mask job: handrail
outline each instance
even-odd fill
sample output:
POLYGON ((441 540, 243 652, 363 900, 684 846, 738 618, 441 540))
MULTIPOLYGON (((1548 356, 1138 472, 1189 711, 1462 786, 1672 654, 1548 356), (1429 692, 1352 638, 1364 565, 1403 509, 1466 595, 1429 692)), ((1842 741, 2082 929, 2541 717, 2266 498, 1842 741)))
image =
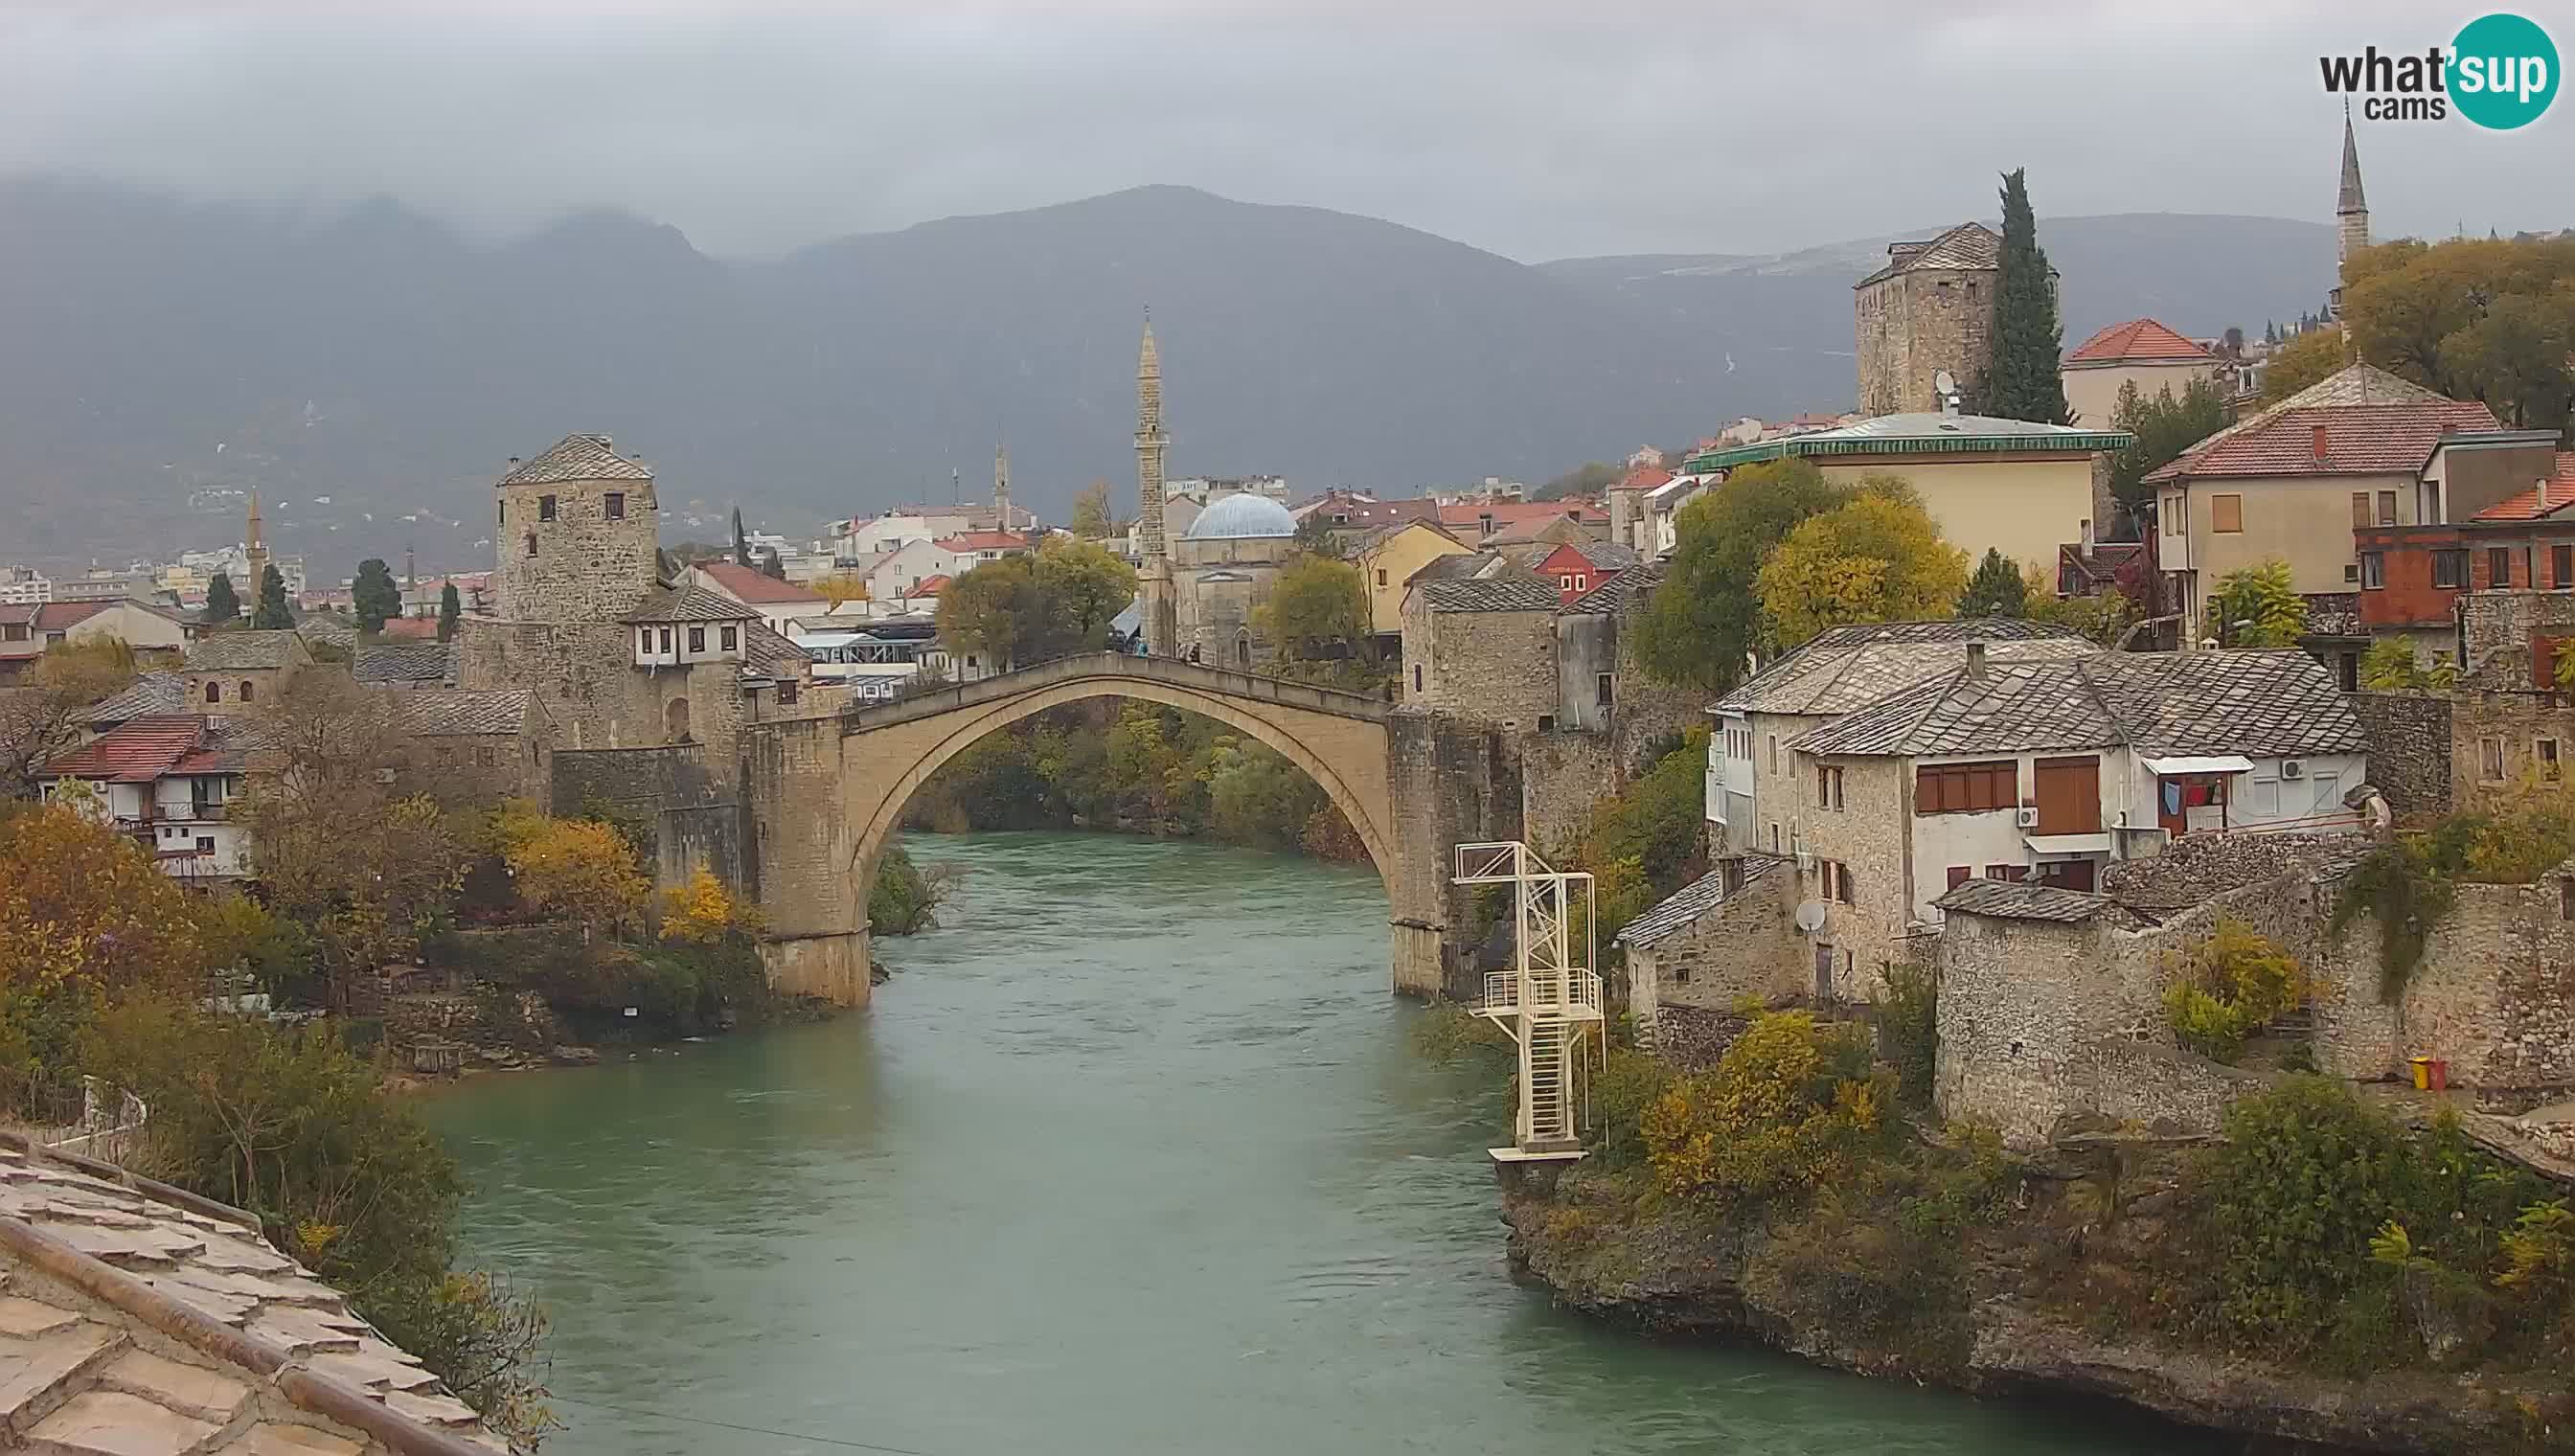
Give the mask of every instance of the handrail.
POLYGON ((1172 657, 1145 657, 1104 651, 1055 657, 945 688, 916 693, 889 703, 851 703, 839 712, 846 729, 856 730, 1005 699, 1054 680, 1091 675, 1149 680, 1158 678, 1220 694, 1369 720, 1382 719, 1391 709, 1381 700, 1330 687, 1233 669, 1217 668, 1172 657), (1292 702, 1288 695, 1310 695, 1315 701, 1306 705, 1292 702))

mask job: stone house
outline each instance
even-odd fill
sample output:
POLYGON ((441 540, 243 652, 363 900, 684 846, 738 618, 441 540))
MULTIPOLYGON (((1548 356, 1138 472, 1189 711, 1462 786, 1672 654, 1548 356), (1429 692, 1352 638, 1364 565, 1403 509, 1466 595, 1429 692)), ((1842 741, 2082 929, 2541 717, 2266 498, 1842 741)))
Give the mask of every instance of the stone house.
POLYGON ((189 703, 195 711, 218 715, 256 711, 263 702, 273 702, 289 676, 313 665, 314 659, 302 636, 292 630, 222 632, 205 637, 189 650, 181 671, 189 703))
POLYGON ((416 761, 405 771, 406 787, 428 792, 444 801, 472 804, 517 798, 542 805, 549 801, 552 735, 539 695, 527 689, 472 691, 426 687, 388 694, 397 709, 394 725, 411 738, 416 761))
POLYGON ((2089 428, 2114 428, 2118 395, 2123 387, 2133 384, 2140 398, 2149 402, 2165 391, 2178 400, 2193 381, 2215 381, 2222 362, 2211 351, 2149 317, 2106 326, 2066 354, 2060 374, 2072 424, 2089 428))
POLYGON ((1655 559, 1668 559, 1678 547, 1678 513, 1717 483, 1720 478, 1712 474, 1694 473, 1674 476, 1641 493, 1635 548, 1643 556, 1655 559))
POLYGON ((87 742, 45 760, 34 775, 45 799, 71 803, 141 842, 165 874, 194 884, 235 880, 248 873, 246 834, 231 808, 241 796, 247 764, 246 726, 205 714, 139 715, 108 729, 87 742))
POLYGON ((1979 388, 1990 367, 1992 318, 1999 275, 2000 236, 1980 223, 1968 221, 1926 240, 1890 243, 1887 264, 1853 286, 1858 399, 1861 414, 1873 416, 1942 409, 1946 402, 1936 384, 1945 371, 1957 388, 1971 393, 1979 388))
POLYGON ((1516 729, 1552 728, 1558 698, 1554 627, 1561 600, 1554 586, 1522 577, 1418 581, 1407 594, 1402 609, 1402 705, 1516 729))
POLYGON ((1968 879, 2030 880, 2090 891, 2112 861, 2150 857, 2183 835, 2361 830, 2364 820, 2343 799, 2365 779, 2367 738, 2327 670, 2302 651, 2111 654, 1994 664, 1972 643, 1962 665, 1797 737, 1787 746, 1795 776, 1789 845, 1810 898, 1826 911, 1813 938, 1842 950, 1846 997, 1863 998, 1868 967, 1909 957, 1908 943, 1940 924, 1942 895, 1968 879))
POLYGON ((2283 402, 2215 434, 2144 479, 2156 490, 2157 559, 2194 642, 2217 636, 2206 607, 2224 576, 2278 557, 2290 566, 2295 591, 2312 599, 2373 590, 2354 533, 2382 527, 2411 527, 2465 517, 2531 485, 2526 477, 2504 491, 2502 477, 2463 460, 2457 483, 2427 474, 2447 434, 2496 431, 2496 420, 2483 404, 2453 400, 2367 365, 2354 365, 2283 402))
POLYGON ((1354 539, 1348 557, 1359 572, 1368 594, 1371 632, 1382 637, 1400 637, 1403 597, 1415 574, 1432 561, 1442 557, 1467 554, 1468 549, 1434 520, 1411 520, 1380 527, 1354 539))
POLYGON ((2529 781, 2554 782, 2563 779, 2570 755, 2575 755, 2575 695, 2556 690, 2461 687, 2448 696, 2448 754, 2450 802, 2463 805, 2529 781))
POLYGON ((1570 608, 1577 600, 1602 587, 1623 572, 1635 567, 1640 559, 1630 548, 1584 538, 1560 543, 1542 552, 1529 552, 1535 559, 1529 574, 1556 585, 1563 605, 1570 608))
POLYGON ((2100 514, 2098 488, 2105 489, 2108 455, 2129 445, 2132 437, 2112 429, 2067 427, 1963 414, 1918 412, 1878 416, 1846 427, 1701 452, 1688 457, 1684 469, 1695 474, 1721 474, 1743 466, 1794 457, 1810 460, 1827 480, 1853 485, 1870 476, 1895 476, 1909 482, 1945 541, 1976 551, 1991 547, 2016 565, 2054 562, 2062 543, 2079 539, 2100 514))
POLYGON ((1625 1005, 1639 1027, 1651 1026, 1659 1012, 1671 1006, 1725 1012, 1748 997, 1766 1003, 1801 998, 1813 988, 1801 971, 1804 950, 1793 928, 1796 882, 1788 859, 1751 852, 1717 856, 1707 872, 1620 929, 1614 941, 1624 951, 1625 1005))
POLYGON ((1609 520, 1607 540, 1644 556, 1653 554, 1651 531, 1644 529, 1646 517, 1644 506, 1646 495, 1673 480, 1673 473, 1663 468, 1658 451, 1652 460, 1636 462, 1625 475, 1605 491, 1605 507, 1609 520))
POLYGON ((455 687, 458 665, 455 643, 381 643, 357 647, 352 658, 352 676, 360 685, 398 690, 455 687))

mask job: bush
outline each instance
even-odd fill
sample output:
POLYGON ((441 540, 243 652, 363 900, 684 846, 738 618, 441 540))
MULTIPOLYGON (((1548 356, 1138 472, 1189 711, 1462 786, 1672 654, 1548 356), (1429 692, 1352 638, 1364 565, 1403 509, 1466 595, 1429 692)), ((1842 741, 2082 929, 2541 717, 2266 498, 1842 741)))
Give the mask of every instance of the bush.
POLYGON ((2210 1059, 2231 1064, 2239 1058, 2245 1039, 2271 1021, 2305 1003, 2311 981, 2302 968, 2277 945, 2240 920, 2221 917, 2209 939, 2182 961, 2181 977, 2166 989, 2165 1006, 2169 1023, 2184 1046, 2210 1059))
POLYGON ((756 935, 764 921, 759 907, 734 895, 711 871, 701 867, 685 885, 674 885, 662 891, 660 937, 665 940, 704 944, 731 938, 756 935))
POLYGON ((1607 1054, 1605 1068, 1592 1090, 1592 1107, 1598 1126, 1592 1158, 1605 1167, 1624 1168, 1643 1163, 1647 1152, 1640 1127, 1646 1111, 1669 1090, 1675 1074, 1667 1064, 1649 1053, 1613 1045, 1607 1054))
POLYGON ((1440 998, 1426 1004, 1408 1033, 1414 1050, 1427 1058, 1445 1061, 1509 1050, 1513 1045, 1510 1034, 1488 1018, 1475 1015, 1464 1004, 1440 998))
POLYGON ((1866 1038, 1856 1027, 1820 1023, 1804 1010, 1762 1014, 1735 1040, 1713 1070, 1679 1080, 1644 1111, 1640 1132, 1660 1190, 1670 1195, 1695 1199, 1719 1209, 1793 1194, 1834 1181, 1849 1171, 1859 1154, 1881 1141, 1886 1129, 1885 1110, 1893 1095, 1892 1078, 1872 1073, 1866 1038))
POLYGON ((1886 967, 1884 991, 1875 998, 1875 1020, 1881 1056, 1895 1069, 1898 1095, 1904 1106, 1926 1108, 1932 1101, 1936 1066, 1938 973, 1936 965, 1906 962, 1886 967))
POLYGON ((870 890, 869 907, 870 928, 873 932, 900 935, 917 933, 937 927, 936 910, 953 890, 956 876, 944 865, 927 872, 920 868, 903 845, 891 844, 880 855, 876 879, 870 890))

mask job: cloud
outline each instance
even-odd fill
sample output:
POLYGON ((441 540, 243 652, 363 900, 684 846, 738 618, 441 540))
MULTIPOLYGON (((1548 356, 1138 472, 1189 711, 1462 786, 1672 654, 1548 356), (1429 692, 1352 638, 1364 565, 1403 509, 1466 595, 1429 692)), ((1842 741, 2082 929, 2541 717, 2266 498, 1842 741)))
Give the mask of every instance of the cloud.
MULTIPOLYGON (((1316 205, 1387 218, 1524 259, 1616 251, 1765 252, 1992 213, 1995 173, 2025 164, 2042 212, 2199 211, 2322 217, 2330 212, 2339 115, 2315 77, 2319 50, 2417 47, 2442 33, 2409 4, 2034 3, 1836 5, 1198 3, 1128 0, 1075 14, 1035 3, 932 9, 569 4, 352 11, 333 6, 148 6, 100 16, 51 6, 0 11, 0 173, 64 172, 129 180, 211 197, 337 202, 385 193, 484 233, 517 233, 586 207, 613 206, 676 225, 711 254, 770 255, 835 235, 1055 202, 1150 182, 1181 182, 1245 200, 1316 205)), ((2560 114, 2524 136, 2476 133, 2459 124, 2368 126, 2362 144, 2382 233, 2566 225, 2550 185, 2575 159, 2575 120, 2560 114)))

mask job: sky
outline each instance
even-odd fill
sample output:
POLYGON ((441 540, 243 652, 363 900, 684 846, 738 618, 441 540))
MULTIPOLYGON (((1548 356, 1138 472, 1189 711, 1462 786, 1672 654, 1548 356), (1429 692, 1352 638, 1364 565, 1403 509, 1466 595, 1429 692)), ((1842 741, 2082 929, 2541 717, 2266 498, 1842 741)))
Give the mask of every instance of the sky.
MULTIPOLYGON (((0 0, 0 173, 106 177, 213 199, 333 204, 384 194, 483 236, 511 235, 602 205, 678 226, 707 254, 766 258, 830 237, 1059 202, 1153 182, 1190 184, 1244 201, 1313 205, 1384 218, 1526 261, 1616 253, 1767 253, 1993 214, 1997 172, 2025 165, 2042 216, 2159 210, 2330 218, 2341 117, 2318 80, 2321 51, 2422 51, 2483 10, 2410 0, 1133 0, 912 5, 501 3, 123 3, 80 6, 0 0)), ((2575 98, 2563 98, 2538 125, 2506 135, 2451 122, 2360 124, 2374 227, 2380 236, 2575 226, 2575 98)), ((2575 0, 2522 5, 2575 61, 2575 0)))

